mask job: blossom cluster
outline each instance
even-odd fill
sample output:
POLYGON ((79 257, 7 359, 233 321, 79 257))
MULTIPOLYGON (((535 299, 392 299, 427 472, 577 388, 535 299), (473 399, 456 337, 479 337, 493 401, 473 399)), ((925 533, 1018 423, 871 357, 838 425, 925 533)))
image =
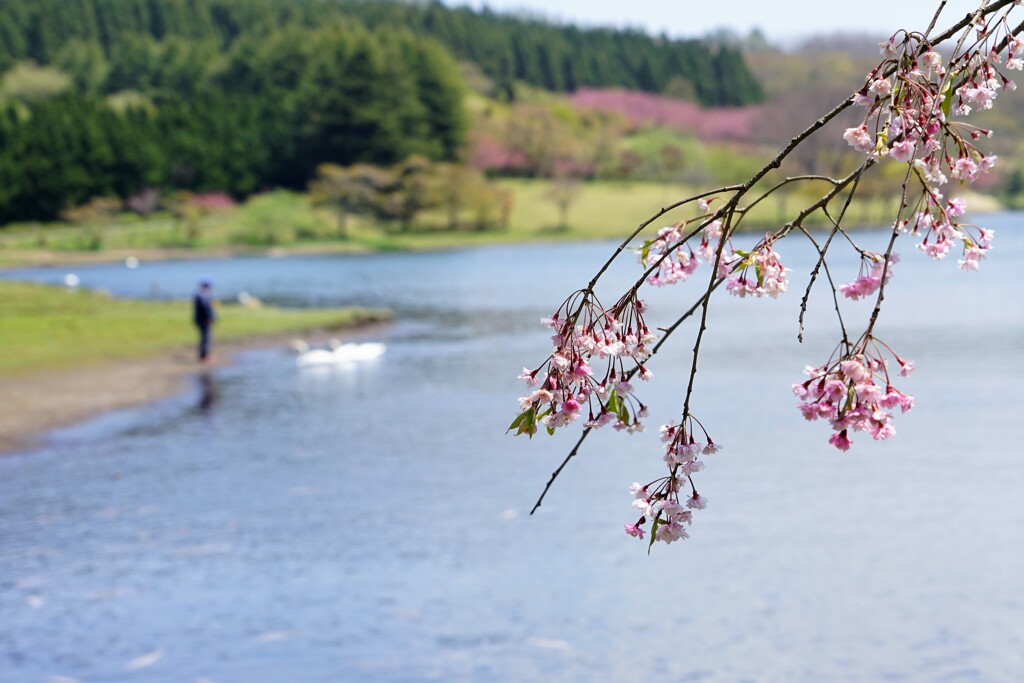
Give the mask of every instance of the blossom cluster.
POLYGON ((553 352, 538 369, 524 368, 520 376, 532 391, 518 399, 521 411, 508 430, 533 436, 541 423, 552 434, 555 429, 571 424, 586 413, 585 426, 595 428, 613 423, 616 429, 641 432, 648 408, 636 398, 630 379, 635 375, 646 382, 653 375, 644 365, 657 338, 645 323, 643 316, 646 306, 634 293, 625 296, 609 310, 603 309, 590 292, 581 290, 573 295, 549 318, 542 319, 540 323, 552 329, 553 352))
MULTIPOLYGON (((702 239, 696 248, 683 247, 696 234, 684 235, 680 226, 667 226, 660 229, 656 238, 648 241, 637 251, 641 265, 653 270, 646 280, 651 285, 659 287, 683 282, 694 272, 702 260, 712 265, 718 257, 717 277, 727 278, 727 292, 740 297, 775 297, 788 290, 788 273, 792 271, 782 265, 779 255, 773 248, 771 236, 766 235, 765 239, 751 251, 729 248, 717 256, 723 232, 722 222, 716 219, 708 222, 699 232, 702 239)), ((700 204, 701 210, 707 210, 709 203, 703 200, 700 204)))
MULTIPOLYGON (((684 236, 681 225, 667 226, 660 229, 656 238, 648 241, 637 251, 640 264, 646 268, 653 268, 653 272, 647 277, 647 283, 653 286, 660 287, 685 281, 698 267, 700 259, 713 264, 722 232, 722 224, 720 220, 710 220, 699 232, 702 239, 696 248, 682 249, 691 236, 684 236)), ((707 210, 708 202, 700 202, 701 210, 707 210)))
POLYGON ((931 190, 925 193, 916 212, 900 226, 901 230, 922 238, 917 247, 921 251, 933 259, 940 260, 946 257, 955 246, 959 246, 962 256, 957 265, 964 270, 979 270, 980 262, 986 255, 991 246, 995 234, 995 230, 960 223, 956 220, 966 212, 966 202, 960 198, 946 199, 938 190, 931 190))
POLYGON ((978 38, 969 48, 951 57, 947 68, 940 54, 919 34, 900 32, 881 45, 884 60, 869 74, 862 89, 854 97, 854 102, 869 109, 860 125, 846 130, 843 137, 856 150, 877 158, 886 156, 910 166, 922 190, 922 202, 911 219, 904 219, 899 228, 923 238, 917 247, 932 258, 943 259, 957 243, 964 254, 958 265, 965 270, 976 270, 991 244, 992 231, 965 229, 957 220, 966 210, 962 198, 945 199, 939 189, 952 179, 969 184, 994 167, 997 157, 980 150, 974 141, 991 136, 992 132, 952 118, 968 116, 972 111, 990 109, 1000 92, 1014 90, 1016 86, 1003 72, 1023 69, 1024 38, 1011 35, 1004 20, 990 27, 982 20, 974 27, 978 38), (1000 40, 1006 43, 1008 55, 1005 64, 997 48, 1000 40))
POLYGON ((688 416, 678 426, 671 422, 660 428, 661 440, 664 444, 664 458, 669 470, 669 475, 644 485, 633 483, 630 489, 633 499, 632 506, 640 510, 640 518, 634 523, 627 523, 624 528, 626 533, 642 540, 648 532, 646 525, 651 523, 649 544, 659 541, 669 543, 690 537, 686 528, 692 523, 692 511, 706 508, 707 499, 699 494, 693 482, 692 475, 703 469, 703 463, 698 457, 718 452, 720 446, 713 441, 694 418, 688 416), (695 424, 702 432, 703 440, 696 440, 694 433, 695 424))
POLYGON ((914 363, 900 358, 886 346, 868 336, 856 352, 845 355, 835 362, 818 367, 807 366, 804 372, 808 379, 792 386, 794 394, 802 401, 797 405, 806 420, 811 421, 820 419, 828 420, 834 432, 828 442, 840 450, 848 451, 852 443, 851 432, 862 431, 870 433, 875 440, 884 440, 896 434, 892 422, 892 411, 898 407, 904 413, 913 407, 914 399, 892 386, 886 360, 881 351, 882 346, 890 352, 900 366, 900 375, 906 377, 914 370, 914 363))
POLYGON ((771 239, 767 236, 760 246, 749 252, 741 250, 734 250, 728 259, 723 259, 719 268, 719 277, 727 277, 730 271, 737 273, 727 278, 726 287, 729 293, 742 298, 748 296, 777 298, 779 294, 786 292, 788 288, 788 274, 792 270, 783 266, 777 252, 773 249, 771 239))
POLYGON ((856 300, 870 295, 878 291, 884 282, 887 283, 893 275, 893 265, 899 261, 898 254, 892 254, 888 257, 872 252, 863 252, 861 256, 861 272, 857 279, 852 283, 841 285, 837 288, 843 295, 852 300, 856 300))

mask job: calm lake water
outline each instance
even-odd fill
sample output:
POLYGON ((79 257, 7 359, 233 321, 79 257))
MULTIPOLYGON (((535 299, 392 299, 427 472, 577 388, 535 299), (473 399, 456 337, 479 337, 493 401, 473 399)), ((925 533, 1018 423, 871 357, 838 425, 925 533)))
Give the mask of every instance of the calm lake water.
MULTIPOLYGON (((980 273, 961 273, 952 258, 936 264, 904 244, 877 334, 919 367, 903 386, 917 397, 917 408, 896 419, 897 437, 882 444, 860 437, 851 453, 840 454, 827 444, 827 426, 803 422, 789 389, 806 364, 823 363, 836 340, 825 290, 816 290, 808 342, 796 344, 796 314, 812 252, 795 237, 778 248, 794 275, 794 290, 777 302, 720 298, 711 317, 694 409, 723 448, 697 480, 710 506, 695 518, 690 540, 647 553, 620 529, 633 518, 627 486, 661 475, 657 424, 677 416, 694 328, 684 326, 674 347, 651 364, 656 378, 642 390, 654 408, 647 433, 598 433, 559 480, 538 515, 526 514, 575 434, 523 441, 503 435, 521 392, 517 372, 547 355, 547 334, 536 322, 589 277, 611 248, 606 244, 506 247, 450 252, 343 257, 259 258, 76 268, 84 285, 131 297, 184 297, 207 274, 222 298, 244 292, 288 306, 363 305, 392 307, 397 323, 364 336, 389 345, 380 361, 346 369, 300 371, 285 348, 248 352, 231 367, 196 377, 187 394, 146 408, 123 411, 51 435, 45 448, 0 458, 0 679, 5 683, 132 682, 301 682, 740 681, 1024 681, 1024 296, 1024 215, 982 216, 997 232, 996 247, 980 273)), ((667 321, 694 296, 686 285, 651 295, 655 320, 667 321)), ((3 277, 59 282, 67 270, 8 271, 3 277)), ((856 277, 856 262, 839 259, 832 270, 844 282, 856 277)), ((619 285, 638 272, 629 258, 607 281, 619 285)), ((851 328, 867 319, 868 304, 849 305, 851 328)))

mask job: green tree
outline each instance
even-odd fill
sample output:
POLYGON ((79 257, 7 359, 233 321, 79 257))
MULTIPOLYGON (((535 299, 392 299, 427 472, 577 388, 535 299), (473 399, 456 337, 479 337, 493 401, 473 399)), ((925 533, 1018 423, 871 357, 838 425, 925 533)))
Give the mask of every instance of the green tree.
POLYGON ((110 69, 110 65, 104 53, 102 46, 97 42, 88 42, 77 38, 67 42, 54 58, 53 64, 71 77, 78 92, 90 95, 94 95, 103 91, 110 69))

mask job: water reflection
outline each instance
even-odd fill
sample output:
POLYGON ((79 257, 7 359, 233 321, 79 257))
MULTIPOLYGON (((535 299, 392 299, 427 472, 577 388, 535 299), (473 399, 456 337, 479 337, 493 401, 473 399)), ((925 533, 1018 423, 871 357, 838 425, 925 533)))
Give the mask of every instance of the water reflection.
POLYGON ((200 373, 197 377, 197 381, 199 388, 199 399, 197 409, 202 413, 209 412, 218 399, 218 392, 213 373, 207 370, 200 373))

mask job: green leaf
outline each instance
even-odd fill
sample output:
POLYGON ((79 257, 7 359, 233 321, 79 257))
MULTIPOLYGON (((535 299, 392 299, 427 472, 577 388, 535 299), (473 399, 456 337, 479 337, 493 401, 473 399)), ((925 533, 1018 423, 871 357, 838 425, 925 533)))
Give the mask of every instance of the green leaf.
POLYGON ((843 408, 842 415, 849 411, 852 407, 854 401, 855 395, 855 390, 854 385, 855 384, 851 383, 848 388, 847 394, 847 399, 843 408))
POLYGON ((880 154, 887 146, 887 132, 882 132, 884 133, 876 135, 876 143, 874 149, 875 152, 880 154))
POLYGON ((656 532, 660 524, 660 512, 655 518, 652 523, 648 545, 648 555, 651 553, 651 549, 655 541, 656 537, 656 532))
POLYGON ((528 413, 533 409, 531 408, 518 415, 513 421, 510 425, 508 429, 506 430, 506 434, 513 429, 518 428, 528 413))
POLYGON ((506 434, 516 428, 515 437, 526 433, 531 439, 536 430, 536 423, 538 419, 535 408, 532 406, 516 417, 506 432, 506 434))
MULTIPOLYGON (((545 417, 553 412, 550 406, 540 413, 533 416, 531 427, 529 434, 531 440, 532 436, 537 433, 537 424, 545 417)), ((548 433, 552 434, 554 430, 548 426, 548 433)))
POLYGON ((940 91, 945 97, 941 106, 942 111, 947 119, 950 115, 952 104, 952 82, 953 74, 952 73, 944 84, 942 90, 940 91))
POLYGON ((649 254, 652 241, 648 240, 649 241, 645 241, 641 250, 641 263, 646 264, 647 258, 649 254))
POLYGON ((614 414, 618 414, 620 401, 616 391, 614 389, 609 393, 605 403, 605 408, 614 414))
POLYGON ((553 436, 555 432, 554 428, 550 426, 546 426, 546 430, 549 435, 553 436))

